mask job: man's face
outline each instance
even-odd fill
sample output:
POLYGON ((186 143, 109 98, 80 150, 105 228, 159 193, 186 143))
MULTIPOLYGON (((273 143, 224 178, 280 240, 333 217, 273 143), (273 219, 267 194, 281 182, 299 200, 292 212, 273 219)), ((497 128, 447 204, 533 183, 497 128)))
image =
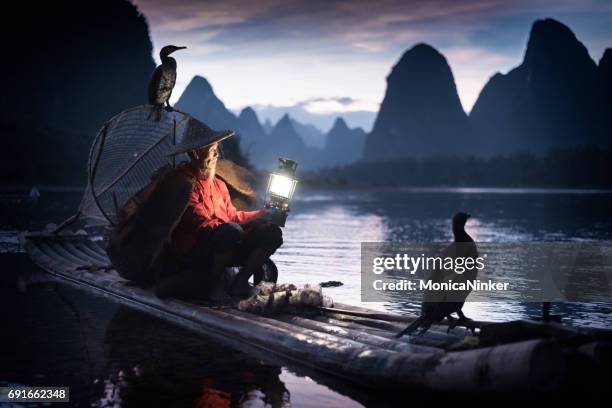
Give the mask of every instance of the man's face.
POLYGON ((205 177, 210 178, 214 177, 215 173, 218 156, 218 143, 214 143, 196 151, 197 155, 197 161, 201 171, 203 172, 205 177))

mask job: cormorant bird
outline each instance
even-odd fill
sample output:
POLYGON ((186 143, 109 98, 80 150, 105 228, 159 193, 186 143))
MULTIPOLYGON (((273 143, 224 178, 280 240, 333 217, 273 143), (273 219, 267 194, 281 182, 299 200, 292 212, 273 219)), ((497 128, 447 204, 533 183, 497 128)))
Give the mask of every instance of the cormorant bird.
POLYGON ((187 48, 171 45, 169 45, 162 48, 160 52, 160 58, 162 62, 154 71, 149 83, 148 98, 149 104, 154 106, 156 111, 156 121, 161 117, 161 110, 166 104, 166 110, 172 111, 169 101, 176 82, 176 71, 177 65, 176 60, 168 55, 178 50, 187 48))
MULTIPOLYGON (((470 290, 460 291, 432 291, 425 291, 421 309, 421 315, 405 329, 395 336, 400 337, 406 334, 412 334, 418 329, 418 335, 423 335, 433 323, 439 322, 446 318, 450 321, 449 331, 458 325, 469 325, 470 319, 461 311, 470 290), (451 313, 456 313, 460 319, 452 318, 451 313)), ((471 215, 463 212, 457 212, 452 219, 452 227, 454 238, 454 242, 444 249, 440 256, 443 260, 448 257, 454 258, 465 257, 476 259, 479 255, 474 240, 465 232, 465 224, 471 215)), ((447 282, 451 280, 458 283, 476 280, 478 269, 474 268, 470 270, 466 269, 461 275, 453 270, 433 270, 430 277, 433 282, 447 282)))

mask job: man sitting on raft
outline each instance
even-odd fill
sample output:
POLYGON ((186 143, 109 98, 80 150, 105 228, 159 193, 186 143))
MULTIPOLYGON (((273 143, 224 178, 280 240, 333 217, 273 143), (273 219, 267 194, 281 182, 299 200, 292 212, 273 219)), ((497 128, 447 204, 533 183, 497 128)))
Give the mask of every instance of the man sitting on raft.
POLYGON ((224 300, 227 296, 216 287, 221 276, 228 266, 243 266, 231 284, 230 296, 245 296, 249 294, 248 280, 282 244, 282 233, 279 227, 268 222, 265 209, 257 211, 238 211, 232 202, 226 182, 230 184, 232 190, 251 198, 256 195, 240 178, 247 171, 226 160, 218 160, 219 142, 235 134, 229 131, 216 132, 195 119, 190 117, 182 142, 169 149, 168 156, 188 153, 190 160, 156 179, 127 203, 119 213, 119 224, 109 242, 107 251, 119 273, 127 279, 145 281, 155 284, 156 294, 161 297, 192 297, 195 292, 212 300, 224 300), (153 251, 146 268, 132 256, 123 256, 144 249, 153 251), (180 265, 180 271, 159 264, 167 264, 168 255, 180 265), (162 237, 162 247, 155 245, 156 237, 162 237), (124 238, 128 234, 138 238, 128 240, 124 238), (132 215, 136 212, 140 213, 137 218, 132 215))
POLYGON ((248 288, 247 281, 282 244, 282 233, 279 227, 268 222, 265 209, 257 211, 237 211, 232 203, 226 183, 216 175, 219 143, 224 139, 233 135, 233 132, 221 132, 209 138, 198 132, 195 137, 187 138, 194 133, 188 133, 183 142, 172 149, 169 154, 179 154, 189 151, 190 163, 181 169, 197 179, 186 209, 172 236, 173 249, 176 256, 183 261, 188 269, 207 273, 210 287, 214 286, 226 267, 242 265, 241 270, 232 283, 231 295, 244 295, 248 288), (204 265, 209 267, 209 271, 201 271, 204 265))

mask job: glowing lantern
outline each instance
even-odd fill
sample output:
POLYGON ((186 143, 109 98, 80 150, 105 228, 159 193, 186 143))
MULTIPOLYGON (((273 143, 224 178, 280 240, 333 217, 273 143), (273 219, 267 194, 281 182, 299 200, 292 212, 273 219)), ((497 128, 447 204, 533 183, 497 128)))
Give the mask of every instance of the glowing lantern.
POLYGON ((289 159, 279 158, 279 165, 278 169, 271 173, 268 184, 267 193, 269 200, 266 207, 276 210, 272 212, 271 219, 272 223, 280 226, 284 226, 288 210, 288 204, 294 193, 298 181, 295 175, 297 167, 297 162, 289 159))

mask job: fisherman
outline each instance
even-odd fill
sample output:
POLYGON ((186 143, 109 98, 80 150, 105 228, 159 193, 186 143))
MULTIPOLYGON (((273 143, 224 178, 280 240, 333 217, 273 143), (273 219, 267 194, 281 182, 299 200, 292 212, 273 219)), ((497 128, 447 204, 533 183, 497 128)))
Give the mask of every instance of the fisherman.
POLYGON ((215 131, 196 119, 190 118, 181 142, 168 151, 169 156, 187 153, 190 160, 167 172, 128 201, 119 214, 119 224, 110 239, 107 251, 120 274, 129 280, 152 282, 159 297, 191 297, 196 290, 200 296, 215 300, 227 300, 227 295, 216 286, 228 266, 243 266, 230 286, 229 295, 242 297, 250 294, 248 280, 282 244, 282 233, 279 227, 268 222, 269 208, 256 211, 238 211, 230 197, 229 189, 251 202, 256 195, 244 180, 247 171, 227 160, 219 160, 219 143, 235 134, 230 131, 215 131), (177 271, 167 266, 169 258, 181 267, 177 271), (152 253, 145 259, 143 253, 152 253), (161 237, 162 245, 157 245, 161 237))

